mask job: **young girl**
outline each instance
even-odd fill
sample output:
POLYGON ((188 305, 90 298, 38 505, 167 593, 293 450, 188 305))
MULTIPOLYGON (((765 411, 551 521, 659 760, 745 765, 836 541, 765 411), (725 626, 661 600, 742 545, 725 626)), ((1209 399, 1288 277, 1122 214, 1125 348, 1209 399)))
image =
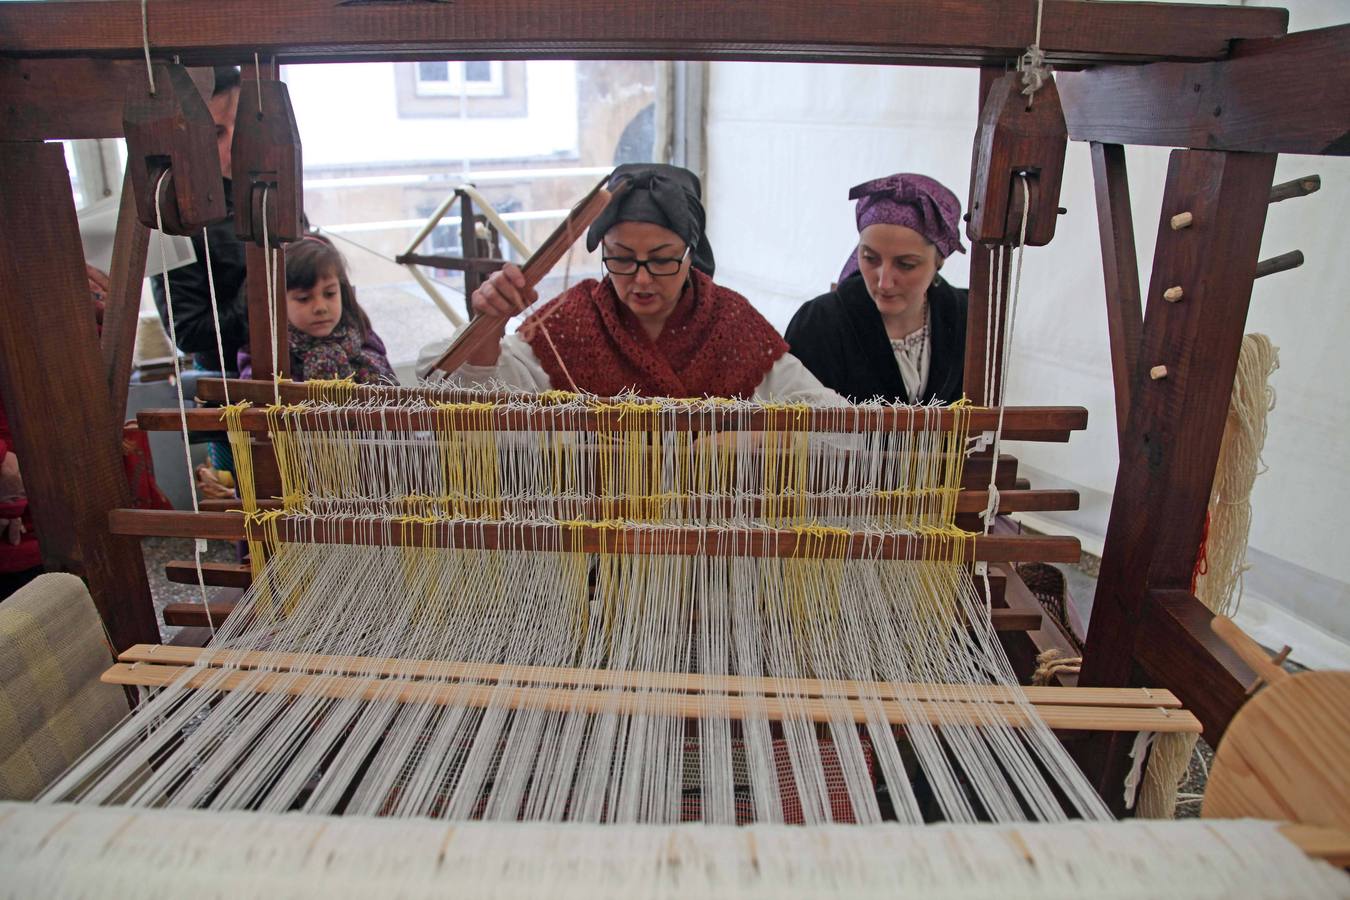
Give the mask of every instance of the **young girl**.
MULTIPOLYGON (((285 251, 286 275, 286 300, 291 371, 290 378, 295 381, 352 377, 359 383, 397 383, 397 378, 388 360, 385 346, 357 301, 340 252, 324 238, 312 235, 287 245, 285 251)), ((240 351, 241 377, 251 378, 251 359, 246 351, 240 351)))

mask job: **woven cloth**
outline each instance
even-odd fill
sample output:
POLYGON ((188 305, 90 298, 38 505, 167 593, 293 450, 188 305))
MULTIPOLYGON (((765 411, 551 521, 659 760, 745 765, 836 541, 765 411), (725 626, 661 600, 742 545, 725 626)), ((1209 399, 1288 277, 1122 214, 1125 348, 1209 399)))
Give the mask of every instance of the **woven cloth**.
POLYGON ((0 604, 0 799, 30 800, 128 713, 128 699, 121 688, 99 682, 99 677, 113 662, 103 626, 83 581, 69 574, 43 574, 0 604))

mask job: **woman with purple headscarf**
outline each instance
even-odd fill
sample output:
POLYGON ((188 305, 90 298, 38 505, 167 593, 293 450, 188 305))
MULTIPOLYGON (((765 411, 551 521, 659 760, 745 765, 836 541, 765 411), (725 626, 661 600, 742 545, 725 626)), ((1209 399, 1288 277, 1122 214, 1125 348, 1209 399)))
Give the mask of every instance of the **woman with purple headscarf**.
POLYGON ((950 287, 938 274, 948 255, 965 251, 959 236, 960 204, 953 192, 928 176, 903 173, 857 185, 848 196, 855 201, 859 242, 840 274, 837 288, 802 305, 785 332, 791 351, 826 386, 857 402, 878 398, 904 403, 953 402, 961 398, 966 322, 967 290, 950 287))

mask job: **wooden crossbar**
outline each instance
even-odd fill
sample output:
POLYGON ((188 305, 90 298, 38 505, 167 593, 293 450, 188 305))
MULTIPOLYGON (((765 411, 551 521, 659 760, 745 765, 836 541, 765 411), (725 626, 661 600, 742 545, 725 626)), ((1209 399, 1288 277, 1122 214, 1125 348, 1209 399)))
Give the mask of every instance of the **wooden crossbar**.
MULTIPOLYGON (((494 408, 483 410, 456 407, 421 410, 392 407, 380 408, 301 409, 285 412, 285 427, 293 430, 320 431, 422 432, 435 430, 474 431, 650 431, 654 420, 624 408, 591 408, 576 411, 548 408, 529 410, 494 408)), ((759 410, 747 413, 726 409, 676 410, 660 414, 661 427, 674 431, 780 431, 826 433, 865 431, 892 431, 951 430, 957 413, 948 407, 934 409, 841 407, 832 408, 759 410)), ((1068 432, 1086 429, 1088 412, 1083 407, 1009 407, 1004 410, 1004 436, 1009 439, 1035 439, 1061 440, 1068 432), (1010 434, 1029 436, 1014 438, 1010 434)), ((179 431, 184 418, 178 409, 148 409, 137 414, 138 427, 146 431, 179 431)), ((190 409, 185 412, 188 431, 221 431, 224 427, 222 412, 215 409, 190 409)), ((968 413, 970 433, 992 431, 1000 424, 998 408, 976 408, 968 413)), ((247 409, 241 414, 241 427, 252 434, 266 434, 272 429, 265 409, 247 409)))
MULTIPOLYGON (((692 719, 712 718, 738 720, 761 718, 773 721, 802 718, 821 723, 846 718, 861 725, 879 715, 891 726, 923 721, 948 725, 987 725, 998 719, 1012 727, 1026 727, 1035 721, 1026 708, 1009 702, 978 699, 932 699, 906 703, 891 699, 864 700, 844 695, 751 695, 704 691, 697 693, 647 687, 578 685, 570 688, 536 686, 544 682, 501 681, 484 684, 398 677, 196 667, 135 662, 116 664, 101 676, 105 683, 146 687, 178 685, 194 689, 321 696, 325 698, 566 712, 663 715, 692 719)), ((1036 716, 1056 730, 1113 731, 1200 732, 1198 720, 1185 711, 1175 708, 1037 704, 1036 716)))
POLYGON ((318 674, 448 681, 472 681, 528 685, 649 689, 681 693, 743 694, 855 699, 866 696, 920 701, 1014 703, 1024 700, 1040 705, 1181 709, 1181 703, 1170 690, 1145 688, 1073 688, 1037 686, 1012 688, 998 685, 956 685, 631 671, 566 667, 516 666, 488 663, 406 659, 266 651, 223 650, 140 643, 119 654, 119 662, 318 674))
MULTIPOLYGON (((786 530, 625 525, 513 523, 449 520, 428 524, 342 517, 319 519, 281 516, 271 524, 282 541, 375 546, 418 546, 489 550, 674 555, 703 555, 720 552, 756 557, 819 557, 821 548, 836 548, 844 558, 923 559, 943 538, 891 533, 852 532, 836 537, 786 530)), ((248 522, 242 514, 121 509, 109 513, 109 531, 119 535, 184 537, 232 540, 266 540, 268 527, 248 522)), ((963 561, 1018 562, 1024 561, 1077 562, 1080 557, 1079 541, 1070 537, 1026 535, 1013 536, 991 535, 972 538, 970 558, 963 561)))

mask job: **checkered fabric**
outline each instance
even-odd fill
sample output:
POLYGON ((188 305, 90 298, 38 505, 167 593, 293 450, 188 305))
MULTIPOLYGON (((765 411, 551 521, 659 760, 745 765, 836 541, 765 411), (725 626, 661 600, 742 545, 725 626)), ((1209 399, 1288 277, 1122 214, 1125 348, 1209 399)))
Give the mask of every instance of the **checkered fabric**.
POLYGON ((43 574, 0 604, 0 799, 30 800, 128 713, 128 701, 122 689, 99 682, 99 677, 114 661, 103 627, 84 582, 69 574, 43 574))

